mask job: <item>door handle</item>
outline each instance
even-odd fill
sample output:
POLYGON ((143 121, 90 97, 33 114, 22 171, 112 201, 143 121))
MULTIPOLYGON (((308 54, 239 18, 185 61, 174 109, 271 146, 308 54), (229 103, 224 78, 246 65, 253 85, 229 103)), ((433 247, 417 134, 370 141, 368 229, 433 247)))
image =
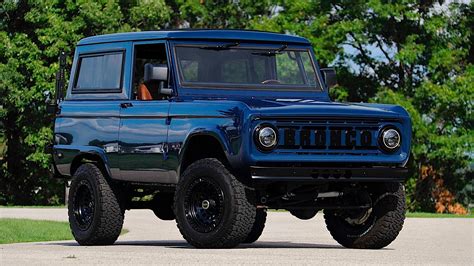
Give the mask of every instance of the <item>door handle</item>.
POLYGON ((129 102, 125 102, 127 103, 120 103, 120 107, 122 108, 126 108, 133 107, 133 104, 129 102))

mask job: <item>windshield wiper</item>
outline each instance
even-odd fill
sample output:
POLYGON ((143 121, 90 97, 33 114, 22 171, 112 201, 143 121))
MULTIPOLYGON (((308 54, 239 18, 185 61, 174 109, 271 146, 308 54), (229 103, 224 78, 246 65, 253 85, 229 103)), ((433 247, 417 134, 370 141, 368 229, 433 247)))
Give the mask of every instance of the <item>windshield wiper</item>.
POLYGON ((283 45, 277 49, 273 50, 269 50, 264 52, 252 52, 253 55, 272 56, 275 56, 277 54, 281 54, 281 52, 285 50, 288 46, 289 45, 285 44, 283 45))
POLYGON ((205 46, 199 47, 200 49, 217 50, 226 50, 232 48, 230 47, 235 47, 240 45, 239 41, 234 43, 230 43, 218 45, 212 46, 205 46))

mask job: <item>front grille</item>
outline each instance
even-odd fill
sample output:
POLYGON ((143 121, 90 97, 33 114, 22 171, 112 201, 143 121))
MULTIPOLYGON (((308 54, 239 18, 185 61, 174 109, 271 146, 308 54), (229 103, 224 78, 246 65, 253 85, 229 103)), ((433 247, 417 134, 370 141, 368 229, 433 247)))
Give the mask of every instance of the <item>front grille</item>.
POLYGON ((282 154, 289 153, 296 154, 335 155, 376 155, 380 154, 377 142, 378 134, 380 129, 386 121, 382 121, 373 119, 342 119, 338 118, 330 119, 305 119, 301 118, 297 119, 282 118, 275 121, 275 125, 278 129, 280 138, 278 148, 274 151, 282 154))

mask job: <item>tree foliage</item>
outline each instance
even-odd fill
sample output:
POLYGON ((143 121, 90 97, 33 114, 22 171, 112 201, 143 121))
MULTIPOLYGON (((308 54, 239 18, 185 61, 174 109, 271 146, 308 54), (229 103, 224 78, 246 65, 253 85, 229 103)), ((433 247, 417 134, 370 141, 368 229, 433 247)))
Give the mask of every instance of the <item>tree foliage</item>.
POLYGON ((0 191, 0 204, 57 204, 62 195, 63 185, 61 181, 49 178, 51 159, 45 150, 52 138, 51 120, 45 111, 44 94, 46 90, 53 91, 55 73, 58 69, 57 58, 60 50, 72 55, 75 44, 83 37, 100 34, 145 29, 163 28, 170 18, 170 10, 164 1, 142 1, 131 3, 104 0, 100 1, 60 1, 21 1, 7 0, 0 4, 0 85, 1 109, 0 116, 5 131, 6 151, 2 160, 0 191))
MULTIPOLYGON (((468 163, 472 162, 474 138, 473 126, 474 80, 473 65, 473 3, 467 4, 456 3, 444 4, 440 1, 278 1, 282 11, 270 18, 262 18, 252 23, 259 29, 293 33, 307 37, 312 42, 321 64, 334 64, 339 70, 340 87, 333 91, 333 96, 340 100, 357 101, 369 101, 400 104, 410 112, 413 122, 413 142, 411 168, 414 177, 408 182, 411 209, 446 211, 464 211, 456 203, 455 192, 469 189, 472 197, 472 168, 467 169, 468 163)), ((467 203, 473 199, 466 193, 459 193, 458 200, 467 203)))
POLYGON ((61 194, 61 183, 47 177, 50 158, 44 151, 51 137, 51 122, 44 110, 44 90, 53 90, 58 54, 61 49, 72 55, 74 44, 83 37, 106 33, 186 27, 197 28, 242 28, 264 30, 304 36, 310 40, 321 65, 334 65, 338 71, 339 86, 331 92, 333 99, 341 101, 366 101, 401 104, 410 112, 413 124, 413 149, 409 166, 413 176, 407 181, 410 209, 415 210, 435 210, 443 212, 463 212, 458 202, 466 204, 472 200, 472 165, 474 136, 473 130, 474 76, 473 20, 474 3, 405 0, 401 1, 295 0, 234 1, 214 0, 151 0, 133 1, 103 0, 95 1, 49 0, 45 1, 5 0, 0 7, 0 118, 4 126, 7 147, 1 164, 0 203, 24 204, 41 203, 54 203, 61 194))

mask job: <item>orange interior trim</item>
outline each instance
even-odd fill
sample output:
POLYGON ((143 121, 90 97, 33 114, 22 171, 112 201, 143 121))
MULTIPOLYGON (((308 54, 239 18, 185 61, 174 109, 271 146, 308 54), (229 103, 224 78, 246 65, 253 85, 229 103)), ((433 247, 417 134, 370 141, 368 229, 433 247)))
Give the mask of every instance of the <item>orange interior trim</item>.
POLYGON ((138 91, 138 99, 141 100, 146 101, 153 100, 153 99, 147 87, 143 82, 142 84, 140 84, 138 91))

